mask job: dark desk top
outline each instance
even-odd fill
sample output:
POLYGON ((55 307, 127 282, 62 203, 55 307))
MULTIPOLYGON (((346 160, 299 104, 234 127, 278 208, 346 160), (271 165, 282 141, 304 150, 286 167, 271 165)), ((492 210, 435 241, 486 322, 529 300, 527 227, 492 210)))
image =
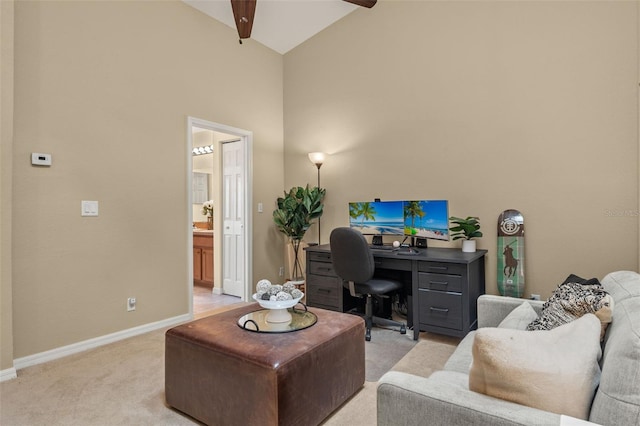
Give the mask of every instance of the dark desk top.
MULTIPOLYGON (((473 262, 486 254, 488 250, 478 250, 472 253, 463 252, 458 248, 428 247, 430 248, 412 248, 418 254, 411 254, 407 253, 407 248, 390 249, 382 250, 371 249, 373 256, 379 258, 392 258, 422 261, 437 261, 453 263, 460 263, 467 264, 473 262)), ((330 253, 330 244, 325 244, 306 247, 305 250, 309 252, 330 253)))

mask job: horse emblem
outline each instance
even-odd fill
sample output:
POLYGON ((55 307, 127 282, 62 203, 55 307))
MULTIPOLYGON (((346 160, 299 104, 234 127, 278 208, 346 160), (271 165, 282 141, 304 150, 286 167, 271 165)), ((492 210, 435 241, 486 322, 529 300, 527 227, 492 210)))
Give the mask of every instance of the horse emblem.
POLYGON ((513 254, 513 248, 509 246, 517 241, 515 240, 505 246, 503 253, 504 258, 504 262, 503 275, 507 277, 513 277, 517 269, 518 265, 518 259, 515 258, 513 254))

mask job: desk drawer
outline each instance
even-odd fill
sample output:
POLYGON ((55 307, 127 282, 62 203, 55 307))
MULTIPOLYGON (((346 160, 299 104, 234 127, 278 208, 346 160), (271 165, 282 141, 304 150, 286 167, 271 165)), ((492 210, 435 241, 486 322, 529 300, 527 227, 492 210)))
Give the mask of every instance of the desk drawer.
POLYGON ((314 252, 308 251, 307 254, 308 259, 313 262, 315 261, 320 262, 326 262, 330 263, 331 261, 331 256, 330 252, 314 252))
POLYGON ((462 277, 459 275, 453 275, 421 272, 420 272, 418 273, 419 279, 419 288, 446 292, 462 292, 462 277))
POLYGON ((318 275, 334 277, 338 277, 334 270, 332 263, 318 262, 309 262, 309 269, 308 273, 318 275))
POLYGON ((322 305, 326 305, 338 308, 339 303, 342 292, 342 283, 339 278, 316 275, 309 274, 307 278, 307 301, 310 306, 322 305))
POLYGON ((411 260, 403 259, 392 258, 374 257, 375 268, 378 268, 395 270, 406 271, 411 271, 411 260))
POLYGON ((423 324, 441 327, 459 330, 462 329, 462 294, 440 292, 421 289, 419 292, 419 301, 420 311, 419 313, 420 323, 423 324))
POLYGON ((433 262, 420 261, 418 264, 418 272, 427 272, 444 274, 457 275, 462 275, 466 274, 466 265, 462 264, 439 262, 433 262))

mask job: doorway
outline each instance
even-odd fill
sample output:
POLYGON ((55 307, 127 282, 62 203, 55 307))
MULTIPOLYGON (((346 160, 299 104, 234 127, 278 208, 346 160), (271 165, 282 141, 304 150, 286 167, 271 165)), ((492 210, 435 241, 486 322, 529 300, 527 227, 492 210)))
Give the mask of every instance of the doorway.
POLYGON ((189 262, 189 272, 188 276, 190 313, 194 314, 194 303, 217 304, 220 299, 228 300, 230 295, 236 296, 238 301, 247 301, 251 291, 251 216, 251 192, 248 184, 251 180, 251 154, 252 132, 188 116, 187 135, 188 160, 187 175, 189 219, 187 237, 189 262), (233 159, 223 153, 231 146, 236 147, 233 159), (213 205, 213 217, 203 208, 205 203, 213 205), (234 237, 229 239, 229 223, 234 237), (210 296, 210 300, 203 300, 203 293, 210 296), (233 175, 229 176, 231 162, 233 175), (206 235, 210 237, 210 243, 205 240, 206 235), (231 212, 233 221, 229 221, 231 212), (229 188, 233 191, 230 197, 229 188), (203 292, 203 286, 208 290, 203 292))

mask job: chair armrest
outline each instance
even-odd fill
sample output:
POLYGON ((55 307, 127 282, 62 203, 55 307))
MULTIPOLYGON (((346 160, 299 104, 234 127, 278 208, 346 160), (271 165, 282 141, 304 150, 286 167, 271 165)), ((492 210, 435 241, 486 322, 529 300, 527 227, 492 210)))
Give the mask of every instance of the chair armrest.
POLYGON ((487 424, 500 426, 513 425, 560 425, 560 415, 521 405, 468 390, 468 376, 462 373, 447 371, 439 371, 427 378, 400 372, 388 372, 380 379, 377 391, 377 426, 410 425, 421 425, 426 424, 438 426, 487 424))
POLYGON ((536 312, 540 315, 544 301, 532 300, 504 296, 488 295, 482 295, 477 299, 478 317, 478 328, 485 327, 497 327, 504 318, 514 309, 524 302, 529 302, 536 312))

